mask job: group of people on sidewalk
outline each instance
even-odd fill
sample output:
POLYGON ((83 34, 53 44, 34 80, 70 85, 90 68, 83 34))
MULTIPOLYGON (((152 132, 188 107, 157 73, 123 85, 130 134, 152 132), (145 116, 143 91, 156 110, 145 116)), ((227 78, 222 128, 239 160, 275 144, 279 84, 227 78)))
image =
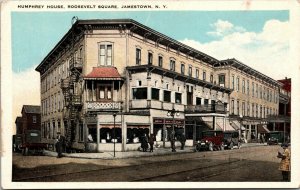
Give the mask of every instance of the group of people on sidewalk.
MULTIPOLYGON (((141 148, 143 152, 147 152, 148 148, 149 148, 148 143, 150 146, 150 148, 149 152, 153 152, 153 149, 154 143, 156 140, 154 134, 150 134, 150 135, 149 139, 148 136, 145 134, 143 134, 141 138, 141 148)), ((170 140, 172 152, 176 152, 175 143, 176 139, 175 134, 171 134, 170 136, 170 140)), ((180 141, 181 145, 181 150, 184 150, 186 139, 184 134, 180 134, 182 135, 178 135, 177 138, 180 141)))

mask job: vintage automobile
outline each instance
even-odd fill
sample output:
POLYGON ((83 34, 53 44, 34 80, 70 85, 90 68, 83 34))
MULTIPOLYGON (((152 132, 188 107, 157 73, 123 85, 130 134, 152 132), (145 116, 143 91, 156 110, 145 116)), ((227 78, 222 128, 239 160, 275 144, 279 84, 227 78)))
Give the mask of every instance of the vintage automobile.
POLYGON ((43 154, 43 152, 46 148, 47 150, 47 144, 41 142, 41 132, 38 130, 26 130, 24 134, 23 134, 21 147, 20 147, 22 150, 22 154, 26 156, 27 155, 30 153, 35 154, 43 154))
POLYGON ((237 131, 224 131, 224 148, 229 149, 233 149, 235 147, 240 148, 241 145, 239 136, 239 132, 237 131))
POLYGON ((203 131, 201 134, 201 140, 197 142, 194 148, 195 151, 200 151, 207 150, 211 151, 216 150, 224 150, 224 136, 223 131, 213 130, 209 130, 207 131, 203 131))
POLYGON ((268 133, 266 133, 267 143, 269 145, 277 145, 277 144, 285 142, 289 143, 288 140, 289 142, 288 138, 288 134, 283 132, 284 131, 272 131, 268 133))

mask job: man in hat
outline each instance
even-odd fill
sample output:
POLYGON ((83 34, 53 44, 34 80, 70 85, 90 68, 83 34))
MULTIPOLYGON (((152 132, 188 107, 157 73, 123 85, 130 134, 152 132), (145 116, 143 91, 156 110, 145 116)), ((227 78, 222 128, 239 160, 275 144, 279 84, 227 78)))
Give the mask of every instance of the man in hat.
POLYGON ((57 137, 55 146, 57 153, 58 153, 57 158, 61 158, 62 157, 62 153, 63 139, 60 133, 61 132, 57 132, 57 137))
POLYGON ((283 181, 289 181, 290 165, 290 152, 288 148, 288 144, 287 143, 283 143, 281 146, 283 149, 284 150, 283 153, 278 152, 277 158, 281 158, 280 167, 279 165, 279 170, 283 172, 282 173, 283 181))

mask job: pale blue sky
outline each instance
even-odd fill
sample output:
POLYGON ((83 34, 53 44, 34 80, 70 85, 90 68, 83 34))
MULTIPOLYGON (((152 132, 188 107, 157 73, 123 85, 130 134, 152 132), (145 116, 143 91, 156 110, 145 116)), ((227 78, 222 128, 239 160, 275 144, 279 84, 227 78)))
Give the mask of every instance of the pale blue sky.
POLYGON ((214 29, 211 26, 219 20, 227 21, 236 26, 242 27, 249 32, 261 32, 266 21, 274 19, 284 22, 289 20, 289 11, 163 11, 155 12, 151 11, 137 12, 131 12, 12 12, 12 59, 13 61, 12 68, 14 72, 20 72, 32 67, 37 66, 71 27, 71 17, 76 16, 80 19, 95 19, 118 18, 128 18, 133 19, 176 40, 190 39, 204 43, 208 43, 215 40, 219 40, 217 36, 206 34, 214 29))

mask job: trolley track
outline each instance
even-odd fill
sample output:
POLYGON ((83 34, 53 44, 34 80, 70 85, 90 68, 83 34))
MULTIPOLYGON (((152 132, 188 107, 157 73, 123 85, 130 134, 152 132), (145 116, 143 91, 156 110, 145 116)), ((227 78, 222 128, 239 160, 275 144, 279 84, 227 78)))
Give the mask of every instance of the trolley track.
MULTIPOLYGON (((95 169, 81 170, 70 172, 65 171, 61 173, 43 174, 45 172, 50 170, 44 170, 44 172, 40 170, 37 172, 31 173, 31 176, 13 179, 13 181, 60 181, 66 177, 71 178, 75 180, 81 175, 87 176, 92 174, 96 174, 100 175, 104 174, 108 172, 113 173, 119 173, 131 170, 132 171, 137 171, 137 173, 141 173, 144 169, 154 169, 160 167, 164 167, 168 170, 164 173, 160 174, 156 173, 156 174, 152 176, 138 175, 136 176, 134 175, 130 177, 133 179, 128 181, 153 181, 174 176, 186 173, 191 172, 216 168, 224 166, 232 166, 241 162, 244 156, 248 157, 249 149, 240 149, 237 151, 233 150, 229 151, 215 152, 211 152, 191 153, 184 156, 179 157, 175 158, 170 158, 164 161, 158 161, 154 159, 143 163, 126 166, 103 166, 99 168, 95 169), (178 165, 182 164, 187 161, 191 162, 196 165, 201 163, 201 166, 194 167, 190 168, 180 168, 182 169, 172 171, 165 167, 165 165, 178 165), (207 158, 208 156, 211 159, 217 160, 215 164, 209 164, 213 162, 207 158)), ((189 179, 194 181, 194 178, 189 179)), ((251 152, 256 150, 254 148, 251 152)), ((198 177, 197 179, 202 180, 198 177)), ((201 177, 205 177, 204 175, 201 177)))

